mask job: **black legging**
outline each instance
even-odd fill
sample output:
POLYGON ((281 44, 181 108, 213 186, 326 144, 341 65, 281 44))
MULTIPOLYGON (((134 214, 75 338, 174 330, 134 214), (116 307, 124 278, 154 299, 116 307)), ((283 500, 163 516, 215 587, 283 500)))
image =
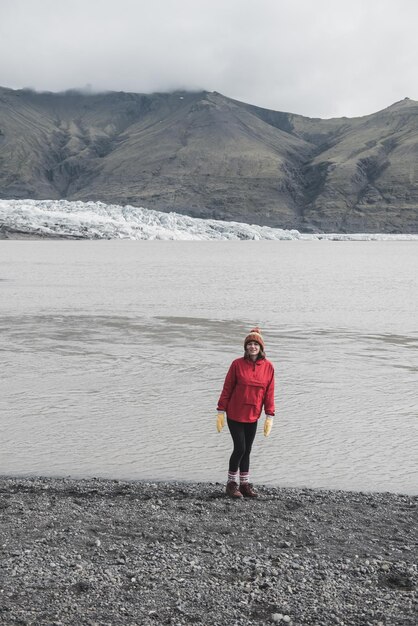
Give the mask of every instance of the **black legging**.
POLYGON ((257 421, 249 423, 247 422, 237 422, 228 418, 227 422, 234 444, 234 449, 230 458, 229 467, 229 472, 236 472, 239 470, 243 473, 249 472, 250 456, 253 441, 256 435, 257 425, 257 421))

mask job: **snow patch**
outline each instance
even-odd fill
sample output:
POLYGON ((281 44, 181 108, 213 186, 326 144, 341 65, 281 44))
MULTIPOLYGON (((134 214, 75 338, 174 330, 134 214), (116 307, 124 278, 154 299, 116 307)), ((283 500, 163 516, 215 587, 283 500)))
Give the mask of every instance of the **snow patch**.
POLYGON ((172 212, 167 213, 129 205, 123 206, 98 202, 89 202, 57 200, 0 200, 0 232, 17 232, 39 237, 62 237, 82 239, 178 240, 333 240, 337 241, 352 240, 418 240, 418 235, 358 234, 303 234, 296 230, 287 230, 237 222, 195 218, 172 212))

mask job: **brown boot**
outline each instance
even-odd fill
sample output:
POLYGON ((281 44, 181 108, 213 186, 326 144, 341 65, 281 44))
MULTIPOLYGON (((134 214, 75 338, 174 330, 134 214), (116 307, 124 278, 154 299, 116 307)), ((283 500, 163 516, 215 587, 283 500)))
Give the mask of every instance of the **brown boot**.
POLYGON ((228 481, 226 487, 226 493, 229 497, 234 498, 242 498, 242 494, 238 488, 238 484, 237 483, 233 481, 228 481))
POLYGON ((245 497, 253 498, 258 497, 258 493, 252 489, 252 485, 250 485, 250 483, 245 482, 240 484, 239 489, 242 495, 245 497))

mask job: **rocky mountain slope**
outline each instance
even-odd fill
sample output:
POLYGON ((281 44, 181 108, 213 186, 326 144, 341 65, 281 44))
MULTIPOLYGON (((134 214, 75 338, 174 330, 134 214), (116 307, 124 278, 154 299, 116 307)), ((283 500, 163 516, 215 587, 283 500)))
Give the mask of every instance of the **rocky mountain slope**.
POLYGON ((418 102, 406 99, 374 114, 360 118, 314 119, 292 114, 267 110, 232 100, 217 93, 201 92, 180 92, 148 95, 119 92, 90 95, 74 92, 58 94, 0 88, 0 198, 91 200, 140 206, 166 211, 175 211, 197 217, 244 221, 265 225, 309 231, 356 232, 418 232, 418 102))

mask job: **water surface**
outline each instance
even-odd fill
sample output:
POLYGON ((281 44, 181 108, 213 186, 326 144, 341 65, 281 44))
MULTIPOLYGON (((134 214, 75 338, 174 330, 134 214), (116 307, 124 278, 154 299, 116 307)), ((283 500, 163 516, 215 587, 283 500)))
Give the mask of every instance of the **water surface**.
POLYGON ((230 360, 241 355, 243 338, 256 322, 263 329, 268 356, 277 368, 277 415, 271 437, 267 440, 258 432, 252 457, 252 480, 274 485, 397 491, 418 494, 418 403, 416 394, 418 363, 418 242, 259 241, 255 242, 73 241, 3 241, 0 245, 0 347, 2 370, 0 385, 0 433, 2 444, 0 473, 114 477, 131 479, 225 480, 230 447, 229 433, 215 431, 215 407, 230 360))

